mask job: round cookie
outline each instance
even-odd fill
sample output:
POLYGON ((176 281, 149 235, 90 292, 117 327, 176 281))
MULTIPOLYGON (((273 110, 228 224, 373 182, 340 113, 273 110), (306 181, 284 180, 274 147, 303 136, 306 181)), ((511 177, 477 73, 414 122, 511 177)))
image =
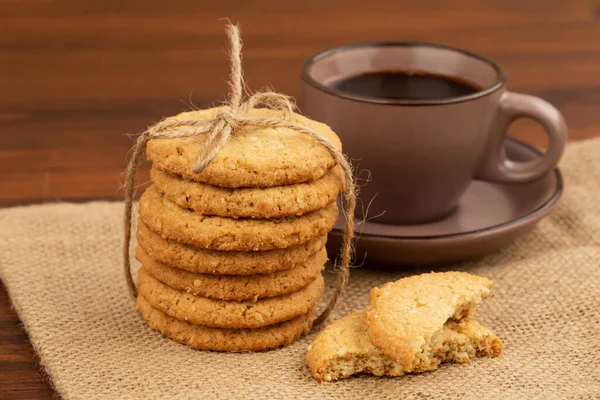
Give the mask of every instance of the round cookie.
POLYGON ((136 257, 142 264, 147 272, 155 278, 171 288, 187 292, 194 295, 223 300, 234 300, 238 301, 278 296, 294 292, 306 286, 318 277, 327 259, 327 253, 324 248, 312 255, 304 262, 290 269, 268 274, 254 275, 221 275, 192 273, 184 270, 169 267, 159 262, 153 260, 138 246, 136 250, 136 257))
POLYGON ((204 248, 222 251, 260 251, 284 248, 306 242, 316 237, 324 235, 332 229, 338 216, 337 205, 333 203, 322 209, 301 216, 267 220, 247 219, 235 219, 215 216, 209 217, 182 208, 163 198, 152 185, 142 195, 139 204, 139 214, 141 219, 147 227, 166 238, 204 248))
POLYGON ((492 283, 489 279, 462 272, 431 273, 412 276, 388 283, 379 288, 374 288, 370 291, 369 302, 366 310, 367 332, 372 343, 383 351, 386 356, 402 365, 406 369, 411 371, 419 368, 427 362, 427 358, 433 342, 438 338, 448 320, 458 320, 473 314, 475 306, 491 294, 492 283))
POLYGON ((298 216, 313 211, 321 209, 335 201, 337 196, 342 189, 343 181, 338 168, 332 168, 323 177, 311 182, 276 187, 258 188, 246 188, 232 189, 186 180, 176 175, 165 173, 153 166, 150 173, 154 187, 170 201, 183 208, 191 209, 202 215, 211 215, 234 218, 275 218, 291 216, 298 216))
POLYGON ((150 275, 144 268, 140 268, 138 275, 138 292, 147 299, 153 307, 173 317, 196 324, 220 328, 258 328, 292 319, 307 312, 314 307, 323 292, 324 284, 324 278, 320 276, 308 285, 296 292, 280 296, 262 299, 255 302, 251 301, 232 301, 218 300, 197 296, 170 288, 150 275))
POLYGON ((311 309, 308 313, 278 324, 256 329, 223 329, 191 324, 187 322, 173 318, 154 308, 150 304, 142 295, 137 297, 136 308, 151 328, 158 331, 167 337, 196 349, 203 350, 240 352, 253 351, 262 351, 272 349, 291 344, 299 337, 311 329, 314 318, 314 309, 311 309))
POLYGON ((310 255, 324 248, 327 239, 326 235, 320 236, 298 245, 288 248, 254 252, 241 252, 231 251, 225 252, 206 249, 202 249, 174 241, 165 239, 145 226, 143 222, 139 220, 137 232, 138 245, 143 248, 150 258, 172 267, 195 273, 229 275, 242 275, 265 274, 292 268, 297 265, 304 262, 310 255))
MULTIPOLYGON (((234 188, 243 187, 264 187, 279 186, 314 181, 324 175, 335 163, 334 159, 327 149, 305 134, 292 129, 279 127, 261 128, 250 126, 241 126, 210 164, 200 174, 193 174, 192 168, 205 143, 205 135, 184 138, 166 139, 153 139, 148 141, 146 149, 147 158, 158 168, 166 172, 177 174, 187 179, 218 186, 234 188)), ((311 128, 325 137, 335 146, 341 149, 340 140, 327 125, 311 120, 293 112, 290 122, 311 128)), ((214 108, 181 113, 166 120, 166 122, 207 119, 215 117, 220 108, 214 108)), ((274 118, 282 116, 283 112, 262 108, 251 110, 245 115, 249 118, 274 118)))

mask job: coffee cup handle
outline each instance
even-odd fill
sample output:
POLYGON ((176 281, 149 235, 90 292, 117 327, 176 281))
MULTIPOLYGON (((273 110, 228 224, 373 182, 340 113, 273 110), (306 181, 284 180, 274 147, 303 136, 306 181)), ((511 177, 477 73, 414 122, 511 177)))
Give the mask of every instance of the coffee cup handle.
POLYGON ((477 179, 499 182, 526 182, 534 180, 554 168, 563 154, 567 138, 567 127, 563 116, 554 106, 542 99, 529 95, 510 92, 506 92, 502 95, 487 145, 487 151, 483 159, 476 177, 477 179), (529 118, 537 121, 543 126, 548 136, 548 147, 544 155, 535 161, 521 162, 510 160, 507 156, 505 150, 505 142, 510 124, 520 118, 529 118))

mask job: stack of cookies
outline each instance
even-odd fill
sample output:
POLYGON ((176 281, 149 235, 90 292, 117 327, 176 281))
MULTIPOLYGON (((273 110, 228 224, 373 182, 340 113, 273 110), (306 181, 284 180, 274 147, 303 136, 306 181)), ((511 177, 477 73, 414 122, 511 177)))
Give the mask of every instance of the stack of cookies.
MULTIPOLYGON (((328 233, 333 227, 338 215, 335 199, 343 188, 341 176, 330 153, 303 133, 282 127, 269 128, 241 127, 208 166, 201 173, 193 174, 192 167, 206 139, 203 135, 185 138, 149 140, 146 150, 147 157, 153 164, 151 174, 153 184, 140 198, 136 256, 143 266, 139 271, 137 308, 149 325, 170 338, 198 349, 226 351, 259 351, 290 344, 311 327, 317 303, 323 292, 324 283, 321 271, 327 259, 325 245, 328 233)), ((312 128, 341 148, 339 138, 325 125, 293 113, 292 122, 312 128)), ((184 113, 172 118, 179 121, 214 118, 219 108, 184 113)), ((248 118, 277 117, 280 112, 266 109, 252 109, 248 114, 248 118)))

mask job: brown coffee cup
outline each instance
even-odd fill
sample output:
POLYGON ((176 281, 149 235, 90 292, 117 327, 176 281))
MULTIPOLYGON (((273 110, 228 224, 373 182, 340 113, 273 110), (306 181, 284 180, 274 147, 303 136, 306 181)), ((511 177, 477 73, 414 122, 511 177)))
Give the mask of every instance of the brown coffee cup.
POLYGON ((477 54, 441 45, 406 42, 382 42, 350 45, 331 49, 316 55, 306 62, 302 71, 303 96, 301 110, 310 117, 328 124, 340 136, 345 151, 352 160, 361 185, 356 217, 384 223, 409 224, 430 222, 448 216, 457 206, 461 197, 474 179, 502 182, 529 182, 554 169, 562 155, 567 138, 567 128, 563 117, 555 107, 538 97, 506 91, 504 73, 497 64, 477 54), (434 99, 392 99, 358 95, 340 90, 332 84, 338 80, 364 73, 390 70, 413 71, 449 77, 470 83, 479 89, 473 93, 457 97, 434 99), (504 145, 509 125, 515 120, 524 117, 538 121, 548 134, 548 147, 543 157, 534 162, 518 162, 506 158, 504 145), (369 182, 362 184, 361 180, 367 172, 369 182))

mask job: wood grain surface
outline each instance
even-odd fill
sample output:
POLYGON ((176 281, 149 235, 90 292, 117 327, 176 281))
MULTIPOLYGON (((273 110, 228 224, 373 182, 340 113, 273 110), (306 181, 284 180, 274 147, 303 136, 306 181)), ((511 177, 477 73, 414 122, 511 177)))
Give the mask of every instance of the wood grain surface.
MULTIPOLYGON (((566 115, 571 140, 589 138, 600 133, 600 1, 583 0, 465 0, 448 2, 440 0, 400 1, 394 0, 226 1, 105 1, 0 0, 0 206, 56 201, 81 201, 100 198, 120 199, 124 168, 133 135, 163 117, 194 107, 206 107, 225 98, 227 71, 223 17, 241 23, 245 42, 243 67, 250 88, 257 89, 267 86, 292 95, 300 95, 299 69, 304 59, 326 48, 353 42, 381 40, 416 40, 443 43, 479 52, 497 61, 507 72, 509 89, 541 96, 556 105, 566 115)), ((0 399, 51 398, 54 392, 44 379, 36 358, 5 291, 0 284, 0 399)), ((529 121, 518 121, 510 132, 537 145, 545 144, 542 128, 529 121)), ((138 177, 142 186, 148 180, 147 165, 138 177)))

